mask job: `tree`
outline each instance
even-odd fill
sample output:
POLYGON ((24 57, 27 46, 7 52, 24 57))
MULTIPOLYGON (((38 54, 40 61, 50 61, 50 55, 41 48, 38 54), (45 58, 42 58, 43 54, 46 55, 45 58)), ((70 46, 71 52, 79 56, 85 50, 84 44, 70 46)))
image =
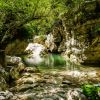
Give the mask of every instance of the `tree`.
POLYGON ((62 14, 64 14, 65 11, 66 13, 66 0, 0 0, 0 63, 2 66, 6 66, 5 55, 5 49, 8 44, 13 40, 17 38, 24 38, 24 36, 30 36, 29 35, 29 34, 27 35, 27 33, 30 29, 32 30, 31 33, 36 33, 43 34, 51 30, 52 30, 52 28, 55 23, 55 22, 59 20, 62 14), (25 31, 27 31, 26 34, 25 31))
POLYGON ((44 35, 46 33, 50 33, 48 32, 52 31, 53 27, 57 21, 59 21, 60 18, 61 20, 61 16, 65 13, 67 9, 66 8, 65 1, 67 0, 50 0, 50 9, 49 16, 44 18, 45 19, 39 20, 37 22, 37 20, 28 24, 31 28, 32 26, 34 30, 33 29, 34 33, 38 33, 38 35, 43 34, 44 35))
POLYGON ((0 0, 0 19, 1 17, 0 22, 0 63, 2 66, 6 66, 5 55, 5 49, 8 44, 14 39, 12 38, 16 38, 15 36, 19 34, 22 34, 17 32, 19 31, 17 30, 23 29, 23 27, 31 22, 38 20, 45 19, 43 18, 47 17, 50 12, 51 8, 50 2, 52 1, 50 0, 42 0, 44 1, 40 0, 0 0))

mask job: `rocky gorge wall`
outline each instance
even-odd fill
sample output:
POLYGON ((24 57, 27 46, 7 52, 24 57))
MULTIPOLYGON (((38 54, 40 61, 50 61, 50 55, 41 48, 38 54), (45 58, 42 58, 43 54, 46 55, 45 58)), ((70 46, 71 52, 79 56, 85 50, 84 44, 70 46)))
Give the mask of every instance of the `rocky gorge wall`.
MULTIPOLYGON (((77 64, 96 64, 100 65, 100 1, 98 0, 85 0, 79 4, 73 4, 68 11, 63 15, 61 17, 58 21, 56 21, 52 30, 48 35, 44 36, 39 36, 35 37, 33 41, 34 43, 38 43, 44 45, 47 49, 47 51, 49 51, 52 53, 60 53, 68 60, 77 64)), ((6 49, 6 54, 11 55, 18 55, 23 54, 23 52, 28 44, 28 42, 24 41, 23 42, 18 40, 17 40, 13 43, 9 44, 7 48, 6 49)))
POLYGON ((46 44, 48 48, 49 48, 51 52, 58 52, 62 53, 63 56, 68 60, 77 64, 96 64, 100 65, 100 1, 98 0, 93 0, 89 1, 84 1, 79 7, 75 6, 73 8, 63 15, 61 20, 56 24, 55 25, 53 30, 47 37, 46 44))

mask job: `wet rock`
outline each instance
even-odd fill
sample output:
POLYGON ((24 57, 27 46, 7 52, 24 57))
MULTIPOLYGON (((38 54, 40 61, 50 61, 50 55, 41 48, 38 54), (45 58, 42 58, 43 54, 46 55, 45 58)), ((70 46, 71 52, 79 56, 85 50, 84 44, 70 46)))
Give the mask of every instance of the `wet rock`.
POLYGON ((32 76, 31 73, 29 73, 25 72, 27 73, 22 73, 21 77, 22 76, 25 78, 31 77, 32 76))
POLYGON ((46 74, 48 75, 44 75, 44 79, 49 79, 50 77, 50 75, 46 74))
POLYGON ((63 88, 68 88, 69 86, 73 86, 73 83, 72 82, 68 80, 66 80, 62 81, 62 84, 60 86, 63 88))
POLYGON ((29 93, 25 94, 26 93, 22 94, 18 94, 11 99, 12 100, 37 100, 37 98, 35 98, 35 93, 29 93))
POLYGON ((21 58, 20 57, 12 56, 6 56, 8 66, 9 65, 17 65, 21 62, 22 62, 21 58))
POLYGON ((2 76, 5 80, 9 80, 9 74, 1 65, 0 68, 0 76, 2 76))
MULTIPOLYGON (((56 79, 54 78, 56 77, 49 76, 49 78, 45 77, 47 78, 45 79, 47 84, 51 83, 52 84, 57 84, 58 83, 56 79)), ((44 76, 45 76, 45 75, 44 74, 44 76)))
POLYGON ((23 83, 25 84, 33 84, 33 81, 31 80, 27 80, 27 81, 23 83))
POLYGON ((24 76, 20 78, 15 82, 18 84, 24 84, 29 82, 33 83, 32 82, 34 83, 42 79, 41 78, 39 75, 34 75, 34 73, 32 77, 32 75, 28 77, 24 77, 24 76))
POLYGON ((32 89, 38 85, 36 84, 23 84, 21 85, 16 87, 18 92, 23 92, 29 90, 27 89, 32 89))
POLYGON ((4 96, 0 96, 0 100, 5 100, 5 97, 4 96))
POLYGON ((86 95, 84 95, 79 91, 76 89, 72 89, 68 90, 66 97, 67 97, 67 100, 86 100, 88 99, 84 96, 86 95))
POLYGON ((10 92, 6 90, 7 91, 0 91, 0 100, 11 100, 11 99, 13 96, 14 95, 10 92))
POLYGON ((60 95, 53 94, 52 96, 48 96, 41 99, 42 100, 63 100, 65 99, 59 96, 60 95))
POLYGON ((48 97, 47 98, 43 98, 40 100, 54 100, 52 98, 48 97))
POLYGON ((39 71, 40 70, 36 67, 26 67, 24 70, 24 72, 33 73, 38 73, 39 71))
POLYGON ((5 80, 1 75, 0 77, 0 91, 5 90, 6 90, 8 86, 6 81, 5 80))
POLYGON ((75 84, 81 84, 89 82, 93 83, 97 83, 100 82, 100 80, 99 76, 96 71, 83 71, 76 70, 72 71, 64 71, 60 73, 59 73, 62 77, 63 75, 64 80, 68 80, 75 84))
POLYGON ((71 85, 73 83, 67 80, 64 81, 62 81, 62 84, 66 84, 71 85))
POLYGON ((19 78, 21 74, 19 73, 21 72, 25 69, 25 65, 21 62, 16 66, 15 67, 13 66, 10 71, 10 75, 12 79, 18 79, 19 78))
POLYGON ((25 65, 23 63, 21 58, 20 57, 12 56, 8 56, 6 57, 7 61, 7 66, 6 70, 8 71, 10 76, 12 79, 17 79, 20 75, 20 73, 23 69, 24 71, 25 65))
POLYGON ((9 79, 9 75, 7 71, 5 71, 5 70, 1 65, 0 68, 0 92, 2 90, 6 90, 7 86, 8 88, 7 82, 9 79))

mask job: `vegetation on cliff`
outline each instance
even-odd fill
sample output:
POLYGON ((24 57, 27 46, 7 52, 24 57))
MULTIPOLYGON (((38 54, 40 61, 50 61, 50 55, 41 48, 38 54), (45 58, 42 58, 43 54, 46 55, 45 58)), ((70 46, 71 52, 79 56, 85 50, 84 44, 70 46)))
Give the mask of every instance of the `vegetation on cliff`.
POLYGON ((0 81, 0 100, 50 100, 93 100, 100 100, 100 67, 89 67, 91 63, 100 66, 100 0, 0 0, 0 81), (79 64, 85 64, 85 65, 89 64, 89 66, 85 66, 79 64))
MULTIPOLYGON (((17 38, 22 39, 20 40, 27 38, 25 37, 31 38, 29 37, 33 35, 33 33, 36 34, 46 33, 47 30, 48 32, 51 28, 54 22, 54 20, 58 18, 59 14, 59 12, 63 12, 64 6, 63 8, 62 4, 60 0, 28 0, 15 0, 0 0, 0 53, 3 53, 6 47, 11 41, 16 39, 17 38)), ((0 60, 1 63, 3 61, 1 60, 0 60)), ((5 66, 4 63, 3 66, 5 66)), ((2 57, 3 59, 3 56, 2 57)))

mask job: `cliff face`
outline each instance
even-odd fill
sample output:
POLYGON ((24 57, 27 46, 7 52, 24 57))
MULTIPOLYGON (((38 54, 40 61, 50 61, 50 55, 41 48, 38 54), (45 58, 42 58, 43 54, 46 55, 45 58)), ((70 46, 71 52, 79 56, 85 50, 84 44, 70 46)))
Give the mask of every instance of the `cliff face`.
POLYGON ((100 1, 98 0, 93 0, 89 1, 84 1, 81 5, 77 7, 78 6, 73 6, 69 11, 62 16, 61 23, 58 24, 60 25, 55 25, 55 27, 51 33, 53 38, 51 44, 54 45, 52 51, 55 50, 62 53, 66 59, 77 64, 83 63, 84 64, 99 64, 100 62, 100 1), (58 48, 55 48, 56 47, 58 48))

